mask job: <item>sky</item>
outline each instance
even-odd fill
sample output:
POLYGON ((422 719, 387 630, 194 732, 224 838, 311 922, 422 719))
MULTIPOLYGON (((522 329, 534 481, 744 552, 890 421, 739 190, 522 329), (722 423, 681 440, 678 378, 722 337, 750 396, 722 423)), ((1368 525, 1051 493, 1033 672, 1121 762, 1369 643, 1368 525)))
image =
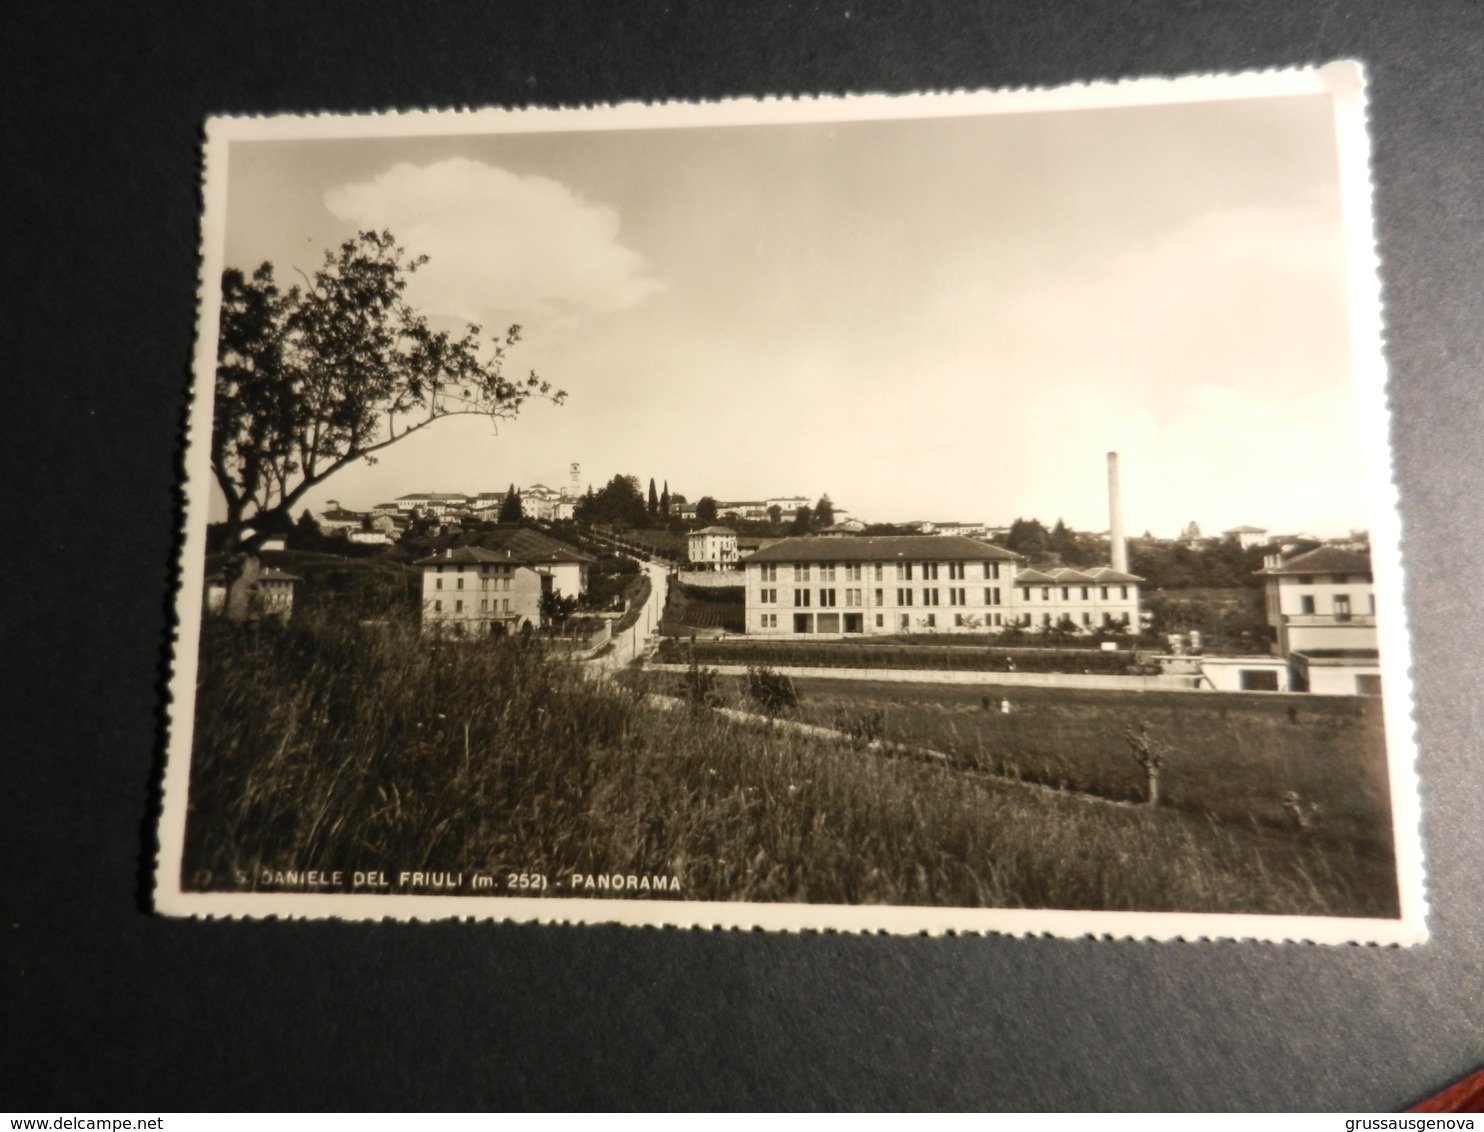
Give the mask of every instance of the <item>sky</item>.
POLYGON ((389 229, 412 253, 430 256, 407 295, 436 325, 524 326, 510 366, 518 375, 533 369, 569 395, 561 407, 532 400, 515 420, 449 419, 335 475, 305 500, 362 509, 413 491, 501 491, 509 484, 565 486, 577 461, 583 488, 622 473, 723 500, 823 494, 865 521, 958 520, 1003 525, 1030 516, 1087 530, 1107 529, 1106 452, 1120 452, 1126 530, 1172 536, 1193 519, 1208 533, 1240 524, 1333 535, 1368 526, 1350 344, 1338 164, 1330 98, 1305 95, 1228 101, 898 120, 230 143, 224 262, 247 270, 270 260, 282 282, 313 271, 326 251, 363 228, 389 229))

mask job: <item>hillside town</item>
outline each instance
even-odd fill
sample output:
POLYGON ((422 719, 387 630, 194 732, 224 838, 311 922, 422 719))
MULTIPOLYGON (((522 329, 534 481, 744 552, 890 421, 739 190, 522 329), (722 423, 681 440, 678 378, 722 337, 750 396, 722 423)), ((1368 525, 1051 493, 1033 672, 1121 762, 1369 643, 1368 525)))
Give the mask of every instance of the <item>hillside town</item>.
MULTIPOLYGON (((1128 657, 1132 670, 1194 687, 1236 691, 1378 694, 1380 677, 1374 586, 1365 534, 1332 541, 1241 525, 1207 537, 1192 520, 1174 538, 1128 537, 1122 528, 1116 454, 1109 454, 1109 529, 1083 533, 1021 519, 1007 525, 951 520, 866 521, 829 501, 795 494, 740 500, 690 499, 651 483, 647 502, 635 478, 617 476, 600 491, 578 491, 578 464, 567 487, 511 484, 505 491, 407 493, 360 511, 333 500, 266 545, 257 601, 263 616, 288 617, 304 577, 292 571, 292 547, 396 563, 416 576, 418 616, 425 633, 475 637, 525 633, 580 635, 596 651, 636 601, 652 602, 639 585, 649 569, 664 571, 650 652, 665 639, 840 643, 932 635, 990 646, 1096 650, 1128 657)), ((208 604, 219 609, 226 591, 218 574, 208 584, 208 604)))

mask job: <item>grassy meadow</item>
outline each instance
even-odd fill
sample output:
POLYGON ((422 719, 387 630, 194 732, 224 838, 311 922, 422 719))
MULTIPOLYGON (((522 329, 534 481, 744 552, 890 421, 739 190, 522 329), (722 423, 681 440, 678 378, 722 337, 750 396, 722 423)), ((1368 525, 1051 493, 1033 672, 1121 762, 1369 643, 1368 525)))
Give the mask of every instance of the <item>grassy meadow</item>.
MULTIPOLYGON (((679 878, 686 899, 1394 916, 1389 864, 1355 838, 1186 805, 1169 764, 1171 806, 1152 809, 1105 797, 860 749, 858 744, 726 720, 705 709, 664 705, 648 696, 645 679, 597 682, 521 639, 435 643, 396 623, 364 628, 305 616, 288 625, 204 625, 183 878, 192 889, 227 890, 253 885, 263 869, 533 871, 551 877, 555 897, 572 873, 664 873, 679 878)), ((829 704, 822 690, 807 687, 800 718, 829 718, 864 707, 829 704)), ((924 739, 926 723, 892 709, 890 726, 924 739)), ((1139 706, 1156 730, 1168 724, 1139 706)))

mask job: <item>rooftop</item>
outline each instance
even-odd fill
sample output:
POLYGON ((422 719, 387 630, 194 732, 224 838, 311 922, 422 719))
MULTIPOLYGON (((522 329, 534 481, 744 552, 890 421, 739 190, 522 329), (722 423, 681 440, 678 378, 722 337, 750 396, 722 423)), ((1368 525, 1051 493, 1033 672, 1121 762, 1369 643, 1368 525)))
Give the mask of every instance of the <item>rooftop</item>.
POLYGON ((779 562, 953 561, 1016 561, 1019 556, 1007 550, 967 537, 938 535, 862 536, 845 539, 830 537, 793 537, 781 539, 749 556, 745 561, 762 563, 779 562))
POLYGON ((593 557, 541 532, 524 527, 508 526, 489 531, 470 532, 430 537, 419 542, 436 553, 445 549, 478 549, 502 554, 499 559, 483 559, 478 561, 516 561, 528 564, 552 564, 564 562, 589 563, 595 561, 593 557))
POLYGON ((1371 572, 1371 559, 1368 551, 1358 551, 1335 546, 1323 546, 1258 572, 1267 575, 1362 574, 1371 572))
POLYGON ((691 535, 705 534, 726 535, 734 535, 736 532, 724 526, 716 525, 712 525, 690 532, 691 535))
POLYGON ((1137 584, 1145 581, 1141 577, 1114 570, 1109 567, 1092 567, 1081 569, 1060 567, 1047 570, 1025 569, 1016 574, 1016 584, 1068 585, 1073 584, 1137 584))

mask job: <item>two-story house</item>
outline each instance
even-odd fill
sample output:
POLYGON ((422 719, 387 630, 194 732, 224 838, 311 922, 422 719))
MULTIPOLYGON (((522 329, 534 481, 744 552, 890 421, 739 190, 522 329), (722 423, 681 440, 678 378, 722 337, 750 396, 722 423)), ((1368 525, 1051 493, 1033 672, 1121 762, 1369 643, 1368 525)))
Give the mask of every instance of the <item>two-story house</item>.
POLYGON ((1294 690, 1336 694, 1378 694, 1381 686, 1376 626, 1376 602, 1369 549, 1329 545, 1284 560, 1272 555, 1261 573, 1264 579, 1267 618, 1276 633, 1275 652, 1289 661, 1290 685, 1294 690))

